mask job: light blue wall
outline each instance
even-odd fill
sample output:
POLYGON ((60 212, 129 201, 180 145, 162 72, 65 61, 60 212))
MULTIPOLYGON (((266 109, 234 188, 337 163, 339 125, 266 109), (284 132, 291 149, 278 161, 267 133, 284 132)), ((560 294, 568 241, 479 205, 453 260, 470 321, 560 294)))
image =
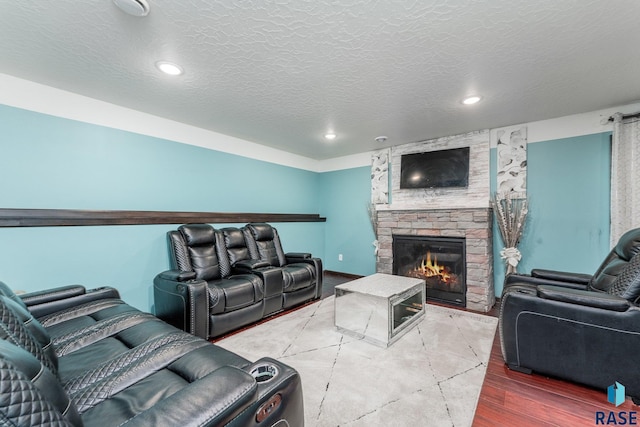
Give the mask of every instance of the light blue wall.
MULTIPOLYGON (((533 268, 541 268, 592 274, 609 250, 610 162, 610 133, 603 133, 528 144, 527 189, 530 209, 523 237, 519 248, 523 256, 518 272, 528 272, 533 268)), ((494 280, 498 297, 502 291, 505 267, 499 253, 503 245, 496 225, 494 231, 494 280)), ((492 189, 495 190, 496 164, 496 149, 491 149, 492 189)))
MULTIPOLYGON (((255 160, 115 129, 64 119, 0 105, 0 208, 38 208, 297 213, 320 213, 320 176, 316 173, 255 160)), ((78 282, 88 287, 108 285, 118 288, 126 301, 143 310, 150 311, 153 303, 152 279, 159 272, 168 268, 165 233, 178 225, 145 225, 137 226, 14 228, 0 229, 0 279, 15 289, 30 291, 78 282)), ((274 223, 281 235, 285 251, 309 252, 323 257, 325 223, 274 223)))
MULTIPOLYGON (((520 247, 523 257, 518 271, 527 272, 534 268, 543 268, 592 273, 609 250, 609 220, 610 132, 535 143, 528 145, 528 192, 530 204, 529 217, 520 247)), ((365 275, 375 272, 375 258, 370 250, 373 236, 369 223, 366 206, 370 198, 370 167, 364 167, 321 174, 322 214, 328 217, 326 232, 325 263, 326 269, 365 275), (343 253, 344 261, 338 262, 338 253, 343 253)), ((496 226, 494 230, 494 280, 497 296, 503 291, 504 265, 499 253, 503 246, 496 226)), ((495 192, 496 162, 496 149, 491 149, 491 189, 495 192)))
MULTIPOLYGON (((324 173, 315 173, 137 134, 45 115, 0 105, 0 208, 31 208, 153 210, 297 213, 318 213, 328 218, 326 223, 274 223, 281 234, 285 251, 310 252, 323 258, 325 269, 363 275, 376 272, 372 242, 374 238, 367 212, 370 195, 370 167, 363 167, 324 173)), ((529 144, 528 150, 528 189, 531 206, 530 217, 520 248, 524 257, 519 271, 538 267, 591 273, 609 249, 609 133, 529 144)), ((176 225, 21 228, 0 228, 0 279, 15 289, 30 291, 78 282, 89 287, 109 285, 117 287, 126 301, 144 310, 151 310, 153 303, 151 283, 154 275, 168 267, 165 233, 176 225)), ((494 237, 494 272, 497 295, 501 293, 504 267, 498 251, 503 247, 496 230, 494 237)), ((492 188, 495 188, 495 149, 491 153, 492 188)), ((242 224, 216 224, 217 227, 242 224)))
POLYGON ((362 167, 325 173, 321 174, 321 215, 327 216, 326 231, 326 240, 324 265, 327 270, 331 270, 360 275, 367 275, 375 273, 375 259, 373 242, 375 238, 368 214, 367 207, 370 203, 371 167, 362 167), (343 254, 343 261, 338 260, 338 254, 343 254))

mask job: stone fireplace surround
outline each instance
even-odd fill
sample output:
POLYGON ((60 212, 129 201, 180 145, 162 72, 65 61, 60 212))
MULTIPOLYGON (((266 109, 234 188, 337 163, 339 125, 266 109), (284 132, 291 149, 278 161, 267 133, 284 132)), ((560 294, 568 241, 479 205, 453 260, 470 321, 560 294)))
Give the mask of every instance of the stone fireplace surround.
POLYGON ((379 247, 376 268, 376 272, 391 274, 393 269, 393 234, 428 236, 461 237, 466 238, 467 268, 467 308, 478 311, 488 312, 495 303, 493 280, 492 244, 491 231, 493 220, 491 209, 487 208, 472 208, 468 209, 401 210, 378 210, 378 243, 379 247))
POLYGON ((490 192, 490 136, 488 130, 469 133, 391 147, 390 151, 374 153, 372 161, 372 201, 375 205, 377 224, 378 254, 376 260, 376 272, 392 274, 393 266, 393 235, 418 235, 440 237, 464 237, 466 244, 466 307, 472 310, 483 312, 489 311, 495 303, 495 294, 493 280, 493 254, 492 242, 493 214, 489 206, 490 192), (400 189, 400 162, 403 154, 463 147, 470 146, 469 186, 462 189, 400 189), (390 190, 387 194, 390 180, 390 190))
POLYGON ((495 303, 493 280, 492 247, 492 211, 488 208, 468 208, 464 209, 402 210, 378 210, 378 237, 379 249, 377 259, 376 272, 392 274, 393 264, 392 241, 394 235, 416 235, 446 237, 464 237, 466 245, 466 307, 472 310, 483 312, 488 312, 495 303))

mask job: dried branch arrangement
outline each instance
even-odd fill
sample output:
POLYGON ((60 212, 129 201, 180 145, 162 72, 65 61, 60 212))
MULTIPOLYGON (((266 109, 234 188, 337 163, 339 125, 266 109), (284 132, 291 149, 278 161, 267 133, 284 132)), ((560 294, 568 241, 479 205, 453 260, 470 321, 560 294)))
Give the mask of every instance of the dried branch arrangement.
POLYGON ((367 205, 367 209, 369 217, 374 234, 377 239, 377 212, 375 204, 372 203, 367 205))
POLYGON ((371 224, 374 233, 375 239, 372 243, 374 247, 374 254, 377 255, 379 247, 378 239, 377 224, 378 223, 377 218, 377 212, 375 204, 371 203, 367 205, 368 214, 371 224))
POLYGON ((526 194, 515 192, 500 194, 496 193, 491 201, 492 206, 495 213, 498 226, 505 248, 500 252, 502 258, 507 262, 507 269, 506 274, 515 273, 517 265, 521 259, 521 254, 517 247, 522 236, 528 211, 528 204, 526 194))

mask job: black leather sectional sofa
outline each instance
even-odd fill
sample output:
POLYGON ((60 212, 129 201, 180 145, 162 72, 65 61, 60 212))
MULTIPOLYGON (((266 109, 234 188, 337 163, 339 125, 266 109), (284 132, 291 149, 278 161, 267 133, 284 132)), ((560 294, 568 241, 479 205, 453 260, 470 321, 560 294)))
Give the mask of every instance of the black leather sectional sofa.
POLYGON ((207 224, 186 224, 168 233, 171 270, 158 274, 154 280, 155 315, 175 326, 203 338, 213 338, 309 300, 320 298, 322 290, 323 269, 321 260, 308 253, 284 253, 277 229, 266 223, 251 223, 241 228, 227 227, 218 230, 207 224))
POLYGON ((178 329, 149 314, 141 312, 123 302, 114 288, 103 288, 87 291, 80 285, 48 290, 19 297, 0 281, 0 422, 2 426, 153 426, 302 426, 304 421, 300 378, 295 370, 273 359, 263 358, 253 363, 231 352, 178 329))

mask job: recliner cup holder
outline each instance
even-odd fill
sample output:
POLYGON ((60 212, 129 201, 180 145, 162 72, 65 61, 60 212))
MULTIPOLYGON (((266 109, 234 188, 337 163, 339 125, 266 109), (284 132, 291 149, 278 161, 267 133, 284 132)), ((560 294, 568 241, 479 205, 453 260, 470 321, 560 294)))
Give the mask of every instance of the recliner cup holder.
POLYGON ((257 383, 262 383, 267 382, 271 380, 278 375, 278 369, 275 365, 271 364, 262 364, 255 366, 249 373, 253 376, 257 383))

